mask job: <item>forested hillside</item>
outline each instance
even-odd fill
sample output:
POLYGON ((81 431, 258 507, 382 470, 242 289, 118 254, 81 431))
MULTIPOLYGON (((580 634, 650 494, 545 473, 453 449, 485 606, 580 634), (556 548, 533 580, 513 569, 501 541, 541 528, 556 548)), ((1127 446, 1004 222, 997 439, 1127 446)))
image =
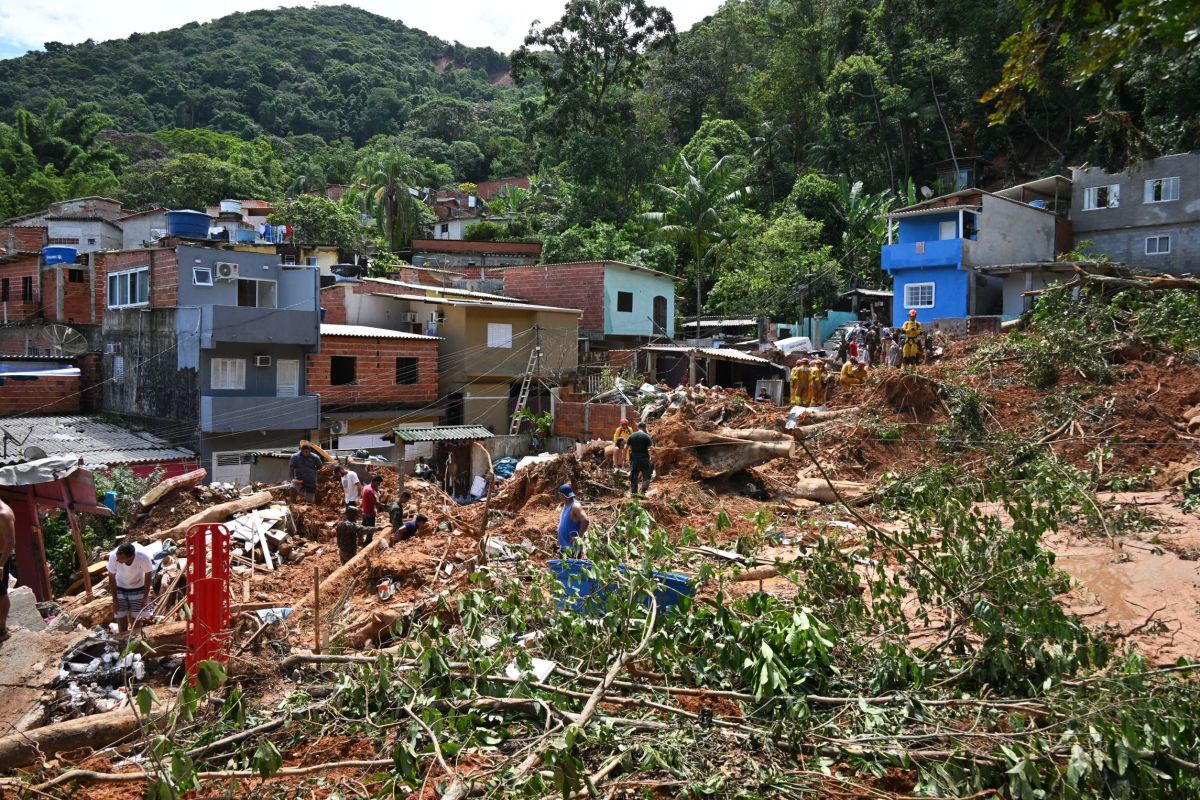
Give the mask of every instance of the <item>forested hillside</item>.
POLYGON ((385 248, 402 249, 423 220, 423 209, 409 204, 407 187, 437 187, 533 173, 533 189, 507 195, 492 210, 506 212, 504 224, 479 226, 475 236, 543 241, 546 262, 608 257, 638 262, 682 274, 711 310, 795 315, 802 296, 818 300, 847 285, 879 285, 880 214, 926 187, 940 191, 939 175, 973 165, 980 185, 995 186, 1054 173, 1088 161, 1116 168, 1136 159, 1200 147, 1200 5, 1172 0, 1159 3, 1027 0, 732 0, 688 31, 676 32, 669 12, 641 0, 568 0, 561 19, 533 28, 525 46, 510 55, 445 42, 349 6, 239 13, 208 24, 99 44, 58 45, 0 64, 0 217, 41 208, 54 199, 87 194, 113 195, 128 205, 196 206, 228 196, 282 199, 333 183, 360 184, 350 198, 380 219, 374 235, 385 248))

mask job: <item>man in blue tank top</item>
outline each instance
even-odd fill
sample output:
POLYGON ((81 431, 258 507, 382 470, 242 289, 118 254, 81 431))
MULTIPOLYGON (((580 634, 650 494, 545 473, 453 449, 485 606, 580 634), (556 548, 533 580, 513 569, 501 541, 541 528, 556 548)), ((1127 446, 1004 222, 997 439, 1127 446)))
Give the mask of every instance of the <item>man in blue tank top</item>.
POLYGON ((559 493, 565 498, 566 503, 562 510, 557 533, 557 542, 561 555, 572 555, 577 552, 576 539, 587 530, 590 523, 584 511, 576 500, 571 484, 567 483, 559 487, 559 493))

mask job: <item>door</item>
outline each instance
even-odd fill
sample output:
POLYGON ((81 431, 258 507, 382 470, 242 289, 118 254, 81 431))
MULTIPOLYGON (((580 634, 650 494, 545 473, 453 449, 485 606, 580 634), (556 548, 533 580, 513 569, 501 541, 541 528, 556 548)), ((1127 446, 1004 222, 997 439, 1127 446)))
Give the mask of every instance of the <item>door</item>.
POLYGON ((957 220, 946 220, 939 223, 939 239, 946 240, 958 238, 957 227, 957 220))
POLYGON ((299 393, 299 361, 295 359, 278 359, 277 363, 277 397, 296 397, 299 393))
POLYGON ((250 473, 253 456, 248 452, 225 452, 221 453, 213 453, 213 469, 211 478, 213 483, 230 483, 240 485, 248 485, 250 481, 250 473))

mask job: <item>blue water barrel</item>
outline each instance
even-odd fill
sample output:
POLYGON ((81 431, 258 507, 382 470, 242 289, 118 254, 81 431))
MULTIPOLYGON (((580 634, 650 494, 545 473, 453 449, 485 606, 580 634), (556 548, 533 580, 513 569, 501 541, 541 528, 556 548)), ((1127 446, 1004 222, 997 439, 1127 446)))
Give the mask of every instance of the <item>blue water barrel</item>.
POLYGON ((106 491, 102 500, 102 504, 110 509, 115 515, 117 512, 118 493, 114 491, 106 491))
POLYGON ((63 245, 50 245, 43 248, 43 253, 44 263, 48 265, 68 263, 75 263, 77 256, 77 248, 63 245))
POLYGON ((200 239, 207 239, 211 220, 207 213, 187 209, 168 211, 166 215, 168 235, 185 238, 200 239))

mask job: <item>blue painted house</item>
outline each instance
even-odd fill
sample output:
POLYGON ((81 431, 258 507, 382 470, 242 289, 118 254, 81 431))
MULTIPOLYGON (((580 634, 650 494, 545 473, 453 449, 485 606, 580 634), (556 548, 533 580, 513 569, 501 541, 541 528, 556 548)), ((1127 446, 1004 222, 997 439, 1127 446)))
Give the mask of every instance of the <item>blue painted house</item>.
POLYGON ((928 324, 937 319, 956 319, 977 315, 1001 313, 1002 283, 999 278, 984 273, 980 268, 1049 261, 1055 258, 1057 216, 1050 209, 1008 196, 1020 186, 998 193, 972 189, 955 192, 891 212, 888 216, 888 244, 882 248, 882 267, 894 278, 893 319, 897 325, 907 319, 909 309, 916 309, 921 323, 928 324))

